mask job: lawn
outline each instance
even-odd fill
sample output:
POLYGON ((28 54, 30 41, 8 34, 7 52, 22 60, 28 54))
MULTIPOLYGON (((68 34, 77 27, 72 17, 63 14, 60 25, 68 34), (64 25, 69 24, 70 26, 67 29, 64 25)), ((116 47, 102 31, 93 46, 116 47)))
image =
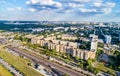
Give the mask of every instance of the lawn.
POLYGON ((12 76, 12 74, 6 69, 1 65, 0 66, 0 76, 12 76))
POLYGON ((0 57, 4 59, 5 61, 12 65, 26 76, 44 76, 42 75, 28 66, 28 63, 31 63, 30 60, 21 58, 22 57, 17 57, 10 54, 5 51, 1 50, 3 51, 0 51, 0 57))
POLYGON ((105 65, 101 63, 97 63, 96 69, 97 68, 104 72, 108 72, 113 75, 115 75, 114 69, 113 71, 112 69, 105 67, 107 66, 103 66, 105 65))

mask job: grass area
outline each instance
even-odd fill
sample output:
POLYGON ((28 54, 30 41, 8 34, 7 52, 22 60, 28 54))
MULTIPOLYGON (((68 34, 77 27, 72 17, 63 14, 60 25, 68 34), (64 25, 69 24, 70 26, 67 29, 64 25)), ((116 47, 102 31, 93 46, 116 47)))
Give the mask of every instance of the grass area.
POLYGON ((6 69, 1 65, 0 66, 0 76, 12 76, 12 74, 6 69))
POLYGON ((104 72, 108 73, 112 75, 116 75, 115 74, 114 70, 111 69, 106 67, 107 66, 103 66, 105 65, 101 63, 97 63, 96 68, 104 72))
MULTIPOLYGON (((13 66, 21 72, 26 76, 44 76, 42 75, 28 66, 28 63, 31 63, 30 60, 21 58, 22 57, 17 57, 10 54, 2 50, 1 52, 0 50, 0 57, 2 58, 7 62, 13 66)), ((6 76, 7 76, 7 75, 6 74, 6 76)))
MULTIPOLYGON (((115 71, 105 66, 103 65, 105 64, 100 63, 99 62, 95 68, 94 67, 96 73, 96 70, 100 70, 104 72, 108 73, 113 76, 114 74, 115 76, 115 71)), ((42 53, 41 52, 45 54, 50 55, 51 53, 51 51, 44 49, 41 50, 40 47, 38 47, 34 45, 36 47, 34 47, 31 45, 29 47, 31 46, 31 49, 35 48, 34 49, 34 51, 38 52, 42 53), (46 52, 45 53, 45 51, 46 51, 46 52)), ((75 61, 73 60, 63 58, 60 56, 53 54, 51 55, 56 58, 61 57, 60 60, 61 60, 68 63, 71 61, 75 61)), ((36 54, 35 54, 32 52, 30 52, 26 50, 21 50, 23 51, 30 54, 37 56, 40 56, 36 54)), ((103 53, 102 48, 98 48, 98 55, 102 53, 103 53)), ((79 64, 85 64, 86 62, 82 60, 77 60, 82 63, 79 64)), ((84 65, 81 65, 79 66, 83 68, 84 65)), ((90 68, 93 70, 91 66, 90 68)), ((91 63, 92 65, 92 62, 91 63)))

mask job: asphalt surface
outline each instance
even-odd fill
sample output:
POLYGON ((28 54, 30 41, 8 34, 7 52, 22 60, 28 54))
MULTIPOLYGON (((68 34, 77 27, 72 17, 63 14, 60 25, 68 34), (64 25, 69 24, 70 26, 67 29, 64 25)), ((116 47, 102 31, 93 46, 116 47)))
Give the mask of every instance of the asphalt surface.
POLYGON ((46 67, 48 67, 49 66, 54 68, 65 74, 68 74, 70 76, 82 76, 84 75, 80 73, 71 69, 56 63, 52 62, 49 61, 42 57, 37 57, 35 56, 21 51, 17 48, 12 47, 8 46, 6 47, 14 51, 15 52, 16 52, 34 61, 35 62, 36 62, 46 67))

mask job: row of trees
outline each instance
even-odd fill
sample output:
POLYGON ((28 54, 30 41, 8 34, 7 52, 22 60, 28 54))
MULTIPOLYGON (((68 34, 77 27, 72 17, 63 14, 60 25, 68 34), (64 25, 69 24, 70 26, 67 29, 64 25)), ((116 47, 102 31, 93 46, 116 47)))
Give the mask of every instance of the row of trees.
POLYGON ((120 52, 119 51, 115 51, 114 54, 114 56, 109 56, 109 57, 111 61, 110 63, 109 61, 109 66, 108 67, 112 69, 114 69, 118 71, 120 71, 120 52))
POLYGON ((31 41, 31 39, 27 38, 22 35, 20 36, 16 35, 14 38, 14 39, 23 41, 24 42, 30 43, 31 41))

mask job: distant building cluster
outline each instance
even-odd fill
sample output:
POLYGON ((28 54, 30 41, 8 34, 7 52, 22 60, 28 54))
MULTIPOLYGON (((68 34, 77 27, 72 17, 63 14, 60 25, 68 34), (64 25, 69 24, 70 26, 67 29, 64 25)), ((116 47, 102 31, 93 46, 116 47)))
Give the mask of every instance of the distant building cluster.
POLYGON ((98 38, 95 34, 95 37, 94 35, 91 41, 91 49, 89 50, 83 50, 78 48, 79 46, 79 44, 75 42, 65 41, 60 40, 56 40, 56 37, 54 36, 49 37, 45 38, 43 38, 43 36, 32 38, 31 41, 32 44, 40 44, 38 45, 46 47, 51 50, 56 50, 54 51, 59 52, 72 55, 74 57, 78 57, 82 59, 86 60, 90 58, 90 59, 94 59, 96 54, 97 46, 97 42, 98 38))

